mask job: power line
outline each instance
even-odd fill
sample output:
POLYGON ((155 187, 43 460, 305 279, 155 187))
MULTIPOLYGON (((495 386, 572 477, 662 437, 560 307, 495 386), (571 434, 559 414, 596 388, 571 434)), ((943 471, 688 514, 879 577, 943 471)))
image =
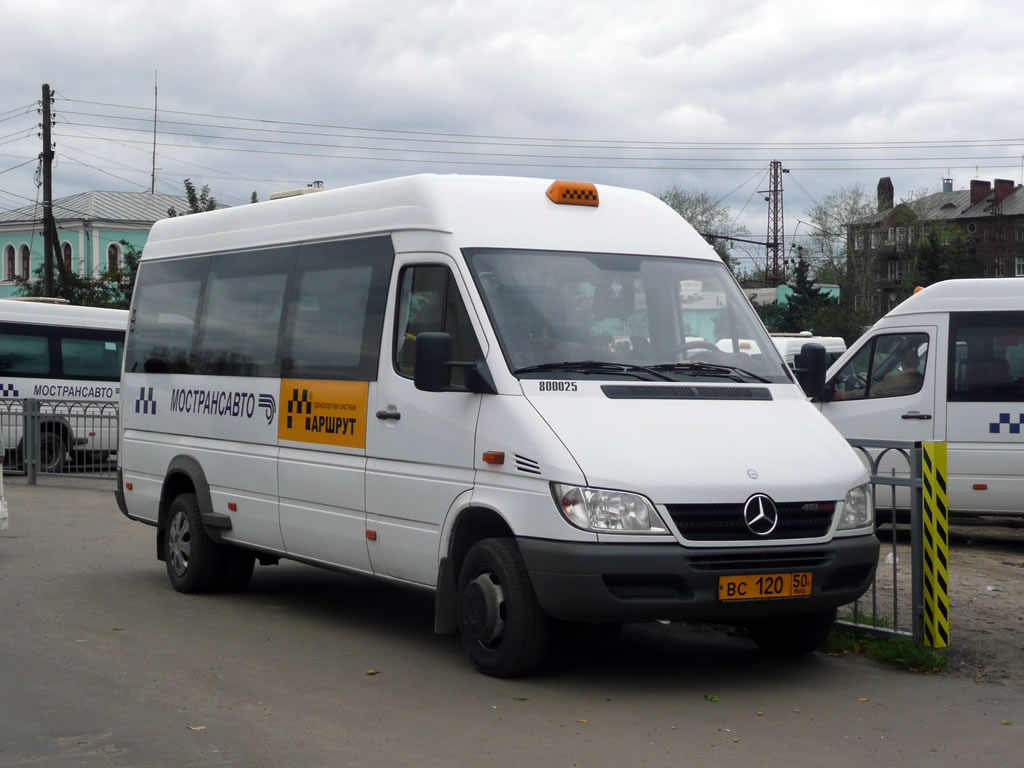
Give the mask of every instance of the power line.
MULTIPOLYGON (((851 147, 874 148, 953 145, 960 146, 992 146, 1024 145, 1024 139, 1018 138, 1002 139, 953 139, 902 141, 892 140, 881 140, 858 142, 847 141, 755 142, 725 142, 638 140, 613 140, 607 139, 535 137, 425 131, 366 127, 242 117, 190 111, 163 109, 161 113, 265 124, 361 131, 371 133, 405 134, 415 136, 436 136, 475 139, 496 139, 500 140, 549 142, 621 144, 684 147, 759 147, 777 149, 809 147, 851 147)), ((69 102, 150 112, 151 108, 61 97, 69 102)))
POLYGON ((0 122, 5 122, 9 120, 17 118, 35 111, 34 109, 30 109, 21 112, 4 117, 0 117, 0 122))
POLYGON ((0 174, 2 174, 15 169, 31 163, 35 162, 39 159, 37 157, 33 157, 23 162, 0 171, 0 174))
MULTIPOLYGON (((286 179, 276 179, 254 178, 239 176, 228 171, 189 161, 163 153, 162 158, 176 162, 189 167, 199 169, 206 172, 212 171, 225 175, 217 176, 204 173, 205 178, 223 180, 252 181, 251 182, 295 185, 304 184, 306 180, 286 179)), ((60 120, 61 124, 83 136, 65 136, 64 138, 74 140, 82 137, 107 140, 131 150, 149 155, 151 150, 128 145, 117 140, 99 136, 83 131, 64 120, 60 120)), ((76 146, 77 151, 107 162, 117 162, 95 154, 76 146)), ((139 169, 119 163, 116 163, 128 170, 143 172, 139 169)), ((157 182, 176 189, 173 185, 158 178, 157 182)), ((165 168, 161 170, 169 170, 165 168)))
MULTIPOLYGON (((196 150, 205 150, 290 157, 303 157, 351 160, 449 165, 542 168, 663 171, 761 171, 762 167, 736 166, 706 166, 599 164, 572 164, 560 162, 544 163, 519 163, 500 161, 447 160, 424 158, 405 158, 304 152, 276 151, 239 147, 197 144, 186 148, 196 150)), ((984 165, 973 163, 968 165, 904 166, 871 166, 849 167, 815 166, 801 166, 798 170, 820 172, 850 171, 941 170, 997 170, 1011 167, 1017 168, 1016 158, 1012 165, 984 165)), ((126 139, 116 140, 104 137, 74 137, 83 139, 118 142, 139 143, 149 146, 152 142, 126 139)), ((181 144, 158 142, 158 146, 184 148, 181 144)), ((54 134, 65 138, 67 134, 54 134)))
MULTIPOLYGON (((423 149, 407 147, 394 148, 369 145, 290 141, 285 139, 264 139, 252 137, 239 137, 217 134, 165 130, 160 132, 163 136, 179 136, 198 139, 213 139, 260 144, 276 144, 289 146, 369 151, 402 152, 419 154, 506 157, 532 159, 596 160, 618 159, 600 155, 562 155, 471 151, 461 150, 423 149)), ((910 162, 971 160, 976 163, 980 160, 1011 160, 1016 164, 1020 156, 992 155, 953 156, 871 157, 789 157, 787 165, 795 163, 826 162, 836 163, 841 162, 855 163, 870 162, 910 162)), ((752 158, 716 158, 665 156, 643 156, 623 158, 630 161, 715 162, 750 162, 752 158)), ((151 129, 102 124, 66 121, 66 125, 148 134, 151 129)), ((613 149, 635 151, 652 149, 649 147, 626 148, 620 147, 587 147, 601 149, 613 149)), ((290 135, 326 136, 331 134, 315 134, 288 131, 290 135)), ((260 130, 256 129, 236 129, 230 126, 211 126, 227 130, 260 130)), ((544 148, 556 148, 544 144, 544 148)))

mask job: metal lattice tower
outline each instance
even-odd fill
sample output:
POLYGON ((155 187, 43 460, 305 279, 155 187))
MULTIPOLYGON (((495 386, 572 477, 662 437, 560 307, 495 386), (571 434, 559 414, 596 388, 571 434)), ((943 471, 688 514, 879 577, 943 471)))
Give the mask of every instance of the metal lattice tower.
POLYGON ((781 161, 773 160, 770 164, 770 181, 767 200, 768 204, 768 218, 765 278, 769 285, 777 285, 784 280, 783 269, 780 257, 784 256, 784 234, 782 174, 787 173, 789 169, 783 169, 781 161))

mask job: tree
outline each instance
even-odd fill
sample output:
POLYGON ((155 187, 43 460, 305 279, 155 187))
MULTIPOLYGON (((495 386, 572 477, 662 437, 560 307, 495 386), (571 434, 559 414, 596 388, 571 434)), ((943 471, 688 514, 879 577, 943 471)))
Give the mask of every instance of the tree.
MULTIPOLYGON (((122 266, 117 269, 104 272, 98 277, 78 275, 72 272, 67 271, 67 292, 65 292, 64 276, 60 273, 55 274, 55 289, 60 295, 68 297, 71 304, 75 305, 125 309, 129 308, 140 256, 141 252, 125 240, 120 240, 124 256, 122 266)), ((44 267, 41 265, 34 270, 34 279, 19 277, 15 278, 17 285, 17 296, 45 297, 45 282, 43 278, 44 267)))
POLYGON ((808 317, 835 302, 826 292, 814 285, 809 276, 809 263, 804 259, 799 257, 794 272, 796 278, 790 286, 792 291, 787 298, 785 321, 788 327, 794 331, 811 330, 807 326, 808 317))
POLYGON ((903 287, 909 295, 916 286, 925 286, 948 279, 976 277, 979 272, 977 260, 968 248, 966 233, 962 228, 948 221, 921 222, 918 227, 918 237, 913 247, 908 250, 906 256, 907 267, 904 272, 903 287))
POLYGON ((174 217, 216 210, 218 205, 217 201, 210 194, 209 185, 204 185, 198 194, 194 185, 188 177, 184 181, 186 195, 189 205, 188 209, 180 213, 172 206, 168 210, 168 217, 174 217))
POLYGON ((865 303, 869 303, 867 298, 875 287, 875 276, 873 252, 867 250, 864 255, 849 260, 847 226, 852 222, 875 212, 877 207, 861 185, 837 188, 825 196, 820 204, 816 204, 805 212, 812 228, 807 248, 808 252, 817 256, 815 279, 819 282, 837 283, 840 287, 841 295, 847 296, 861 295, 865 303))
POLYGON ((679 185, 674 185, 660 195, 660 199, 676 211, 708 241, 730 269, 735 271, 736 265, 729 252, 734 247, 727 238, 749 236, 749 232, 745 227, 735 224, 731 210, 716 200, 707 191, 693 192, 682 189, 679 185))

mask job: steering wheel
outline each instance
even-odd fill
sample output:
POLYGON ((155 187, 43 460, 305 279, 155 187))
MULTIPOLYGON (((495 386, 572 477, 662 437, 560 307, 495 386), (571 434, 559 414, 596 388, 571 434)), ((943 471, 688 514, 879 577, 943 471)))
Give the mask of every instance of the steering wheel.
POLYGON ((693 350, 704 350, 719 351, 716 345, 704 340, 691 340, 679 345, 672 350, 672 352, 681 352, 693 350))

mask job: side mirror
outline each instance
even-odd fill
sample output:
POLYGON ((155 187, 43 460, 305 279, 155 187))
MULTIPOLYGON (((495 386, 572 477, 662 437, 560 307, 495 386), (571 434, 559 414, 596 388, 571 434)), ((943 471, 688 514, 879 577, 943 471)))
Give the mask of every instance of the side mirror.
POLYGON ((799 357, 799 361, 794 369, 797 379, 806 395, 813 400, 821 400, 825 390, 825 375, 827 367, 826 351, 823 345, 812 342, 803 345, 799 357))
POLYGON ((489 371, 483 361, 452 361, 453 347, 451 336, 444 332, 423 332, 416 337, 416 345, 414 383, 417 389, 430 392, 453 391, 471 392, 478 394, 496 394, 497 390, 489 371), (465 370, 463 386, 451 384, 453 367, 465 370))
POLYGON ((417 389, 430 392, 442 392, 450 386, 451 374, 450 362, 452 354, 452 340, 450 334, 442 332, 424 332, 417 335, 416 343, 414 383, 417 389))

